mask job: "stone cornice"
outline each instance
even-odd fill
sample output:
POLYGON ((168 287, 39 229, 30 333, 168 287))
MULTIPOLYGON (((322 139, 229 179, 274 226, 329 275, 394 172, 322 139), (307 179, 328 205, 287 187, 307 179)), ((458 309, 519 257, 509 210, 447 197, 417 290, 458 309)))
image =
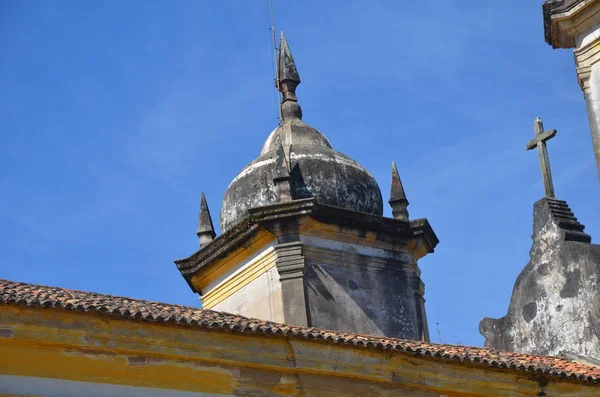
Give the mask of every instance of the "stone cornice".
POLYGON ((191 275, 197 272, 204 264, 213 262, 218 259, 226 256, 231 252, 252 239, 260 229, 259 225, 246 222, 242 222, 237 226, 245 226, 230 231, 236 233, 228 233, 221 236, 188 258, 178 260, 174 261, 176 265, 194 292, 198 292, 191 283, 191 275))
POLYGON ((198 292, 191 283, 192 276, 202 269, 219 259, 225 257, 242 246, 247 245, 261 232, 276 235, 283 233, 286 225, 304 217, 310 217, 324 223, 336 224, 345 228, 351 228, 377 232, 377 238, 386 241, 396 241, 400 238, 416 247, 418 258, 432 252, 439 241, 426 218, 419 219, 408 222, 359 212, 317 203, 314 199, 303 199, 250 209, 247 216, 237 225, 189 257, 174 261, 177 267, 194 292, 198 292))
POLYGON ((544 30, 546 42, 556 48, 572 48, 576 47, 576 38, 586 32, 599 22, 600 10, 600 1, 596 0, 554 0, 543 3, 544 30))
POLYGON ((424 250, 421 255, 417 255, 417 258, 424 256, 428 253, 432 253, 434 249, 437 245, 439 243, 439 239, 437 237, 430 224, 426 218, 420 218, 422 219, 411 220, 410 222, 411 228, 416 236, 420 237, 421 243, 424 250))

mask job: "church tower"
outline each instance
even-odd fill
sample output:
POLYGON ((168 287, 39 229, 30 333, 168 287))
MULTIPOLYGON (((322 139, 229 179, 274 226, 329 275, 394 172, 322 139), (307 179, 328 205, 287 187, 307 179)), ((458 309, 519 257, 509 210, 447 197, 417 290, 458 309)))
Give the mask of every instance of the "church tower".
POLYGON ((279 48, 277 85, 281 95, 281 123, 267 138, 257 159, 248 164, 233 180, 225 193, 220 212, 221 235, 215 238, 210 212, 203 196, 198 231, 201 249, 192 255, 175 263, 192 290, 200 294, 203 307, 270 321, 358 333, 429 341, 425 308, 424 287, 417 261, 435 249, 438 239, 426 219, 409 219, 407 199, 395 163, 392 167, 390 202, 394 218, 384 218, 382 193, 374 177, 356 161, 336 150, 321 132, 302 121, 302 111, 295 91, 301 79, 286 39, 282 33, 279 48))

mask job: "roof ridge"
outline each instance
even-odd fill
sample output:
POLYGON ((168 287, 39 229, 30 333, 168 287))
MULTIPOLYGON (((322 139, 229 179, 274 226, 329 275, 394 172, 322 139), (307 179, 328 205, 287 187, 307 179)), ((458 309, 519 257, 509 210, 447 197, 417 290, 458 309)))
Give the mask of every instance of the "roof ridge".
MULTIPOLYGON (((4 291, 6 287, 4 283, 7 283, 31 287, 39 287, 54 290, 59 290, 65 292, 70 292, 85 295, 92 295, 118 299, 123 299, 140 302, 146 302, 152 304, 156 304, 168 306, 176 306, 184 308, 193 308, 197 310, 209 311, 208 309, 196 308, 189 306, 162 302, 141 298, 136 298, 125 296, 121 296, 108 293, 104 293, 67 288, 47 285, 43 284, 34 284, 17 281, 14 281, 0 278, 0 292, 4 291)), ((0 303, 4 303, 1 299, 0 303)))
POLYGON ((368 335, 289 325, 249 318, 238 315, 193 307, 118 296, 24 283, 0 279, 0 304, 22 304, 32 307, 59 307, 69 310, 96 311, 118 316, 125 319, 171 323, 178 325, 250 333, 285 336, 357 347, 396 351, 421 356, 442 359, 462 363, 469 363, 522 371, 543 373, 547 375, 595 383, 600 383, 600 367, 573 361, 563 357, 544 356, 507 352, 480 347, 444 344, 368 335))

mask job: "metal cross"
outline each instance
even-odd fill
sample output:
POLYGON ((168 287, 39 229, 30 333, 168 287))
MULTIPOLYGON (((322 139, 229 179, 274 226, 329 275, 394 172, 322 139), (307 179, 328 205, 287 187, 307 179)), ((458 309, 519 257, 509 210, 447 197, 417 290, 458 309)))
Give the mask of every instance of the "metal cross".
POLYGON ((526 149, 529 150, 537 148, 539 152, 539 158, 546 198, 554 198, 554 190, 550 166, 546 142, 547 141, 555 136, 557 132, 556 130, 549 130, 544 132, 543 124, 540 118, 535 118, 534 124, 535 138, 527 143, 526 149))

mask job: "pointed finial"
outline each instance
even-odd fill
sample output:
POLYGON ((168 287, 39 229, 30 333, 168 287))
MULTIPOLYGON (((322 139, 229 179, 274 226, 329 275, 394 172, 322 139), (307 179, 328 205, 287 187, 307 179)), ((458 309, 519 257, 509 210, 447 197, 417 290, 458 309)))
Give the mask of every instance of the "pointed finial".
POLYGON ((297 101, 297 98, 295 94, 295 89, 301 82, 294 59, 283 31, 281 32, 278 65, 278 69, 279 87, 284 96, 283 101, 284 102, 288 100, 297 101))
POLYGON ((278 89, 283 95, 281 106, 282 110, 282 117, 284 121, 294 118, 302 119, 302 112, 300 107, 297 103, 297 97, 295 93, 296 88, 301 82, 296 66, 295 62, 284 34, 282 31, 281 33, 278 62, 278 89))
POLYGON ((392 212, 394 219, 405 220, 409 220, 409 215, 407 209, 409 203, 406 197, 405 193, 397 168, 396 163, 392 161, 392 176, 390 198, 389 203, 392 208, 392 212))
POLYGON ((290 201, 292 200, 291 187, 291 182, 290 163, 283 146, 279 138, 277 142, 277 147, 275 151, 275 176, 273 180, 275 184, 278 202, 290 201))
POLYGON ((199 244, 201 248, 213 241, 216 235, 213 225, 212 220, 208 206, 206 200, 204 192, 202 192, 201 197, 201 203, 199 216, 198 220, 198 224, 197 235, 199 239, 199 244))

